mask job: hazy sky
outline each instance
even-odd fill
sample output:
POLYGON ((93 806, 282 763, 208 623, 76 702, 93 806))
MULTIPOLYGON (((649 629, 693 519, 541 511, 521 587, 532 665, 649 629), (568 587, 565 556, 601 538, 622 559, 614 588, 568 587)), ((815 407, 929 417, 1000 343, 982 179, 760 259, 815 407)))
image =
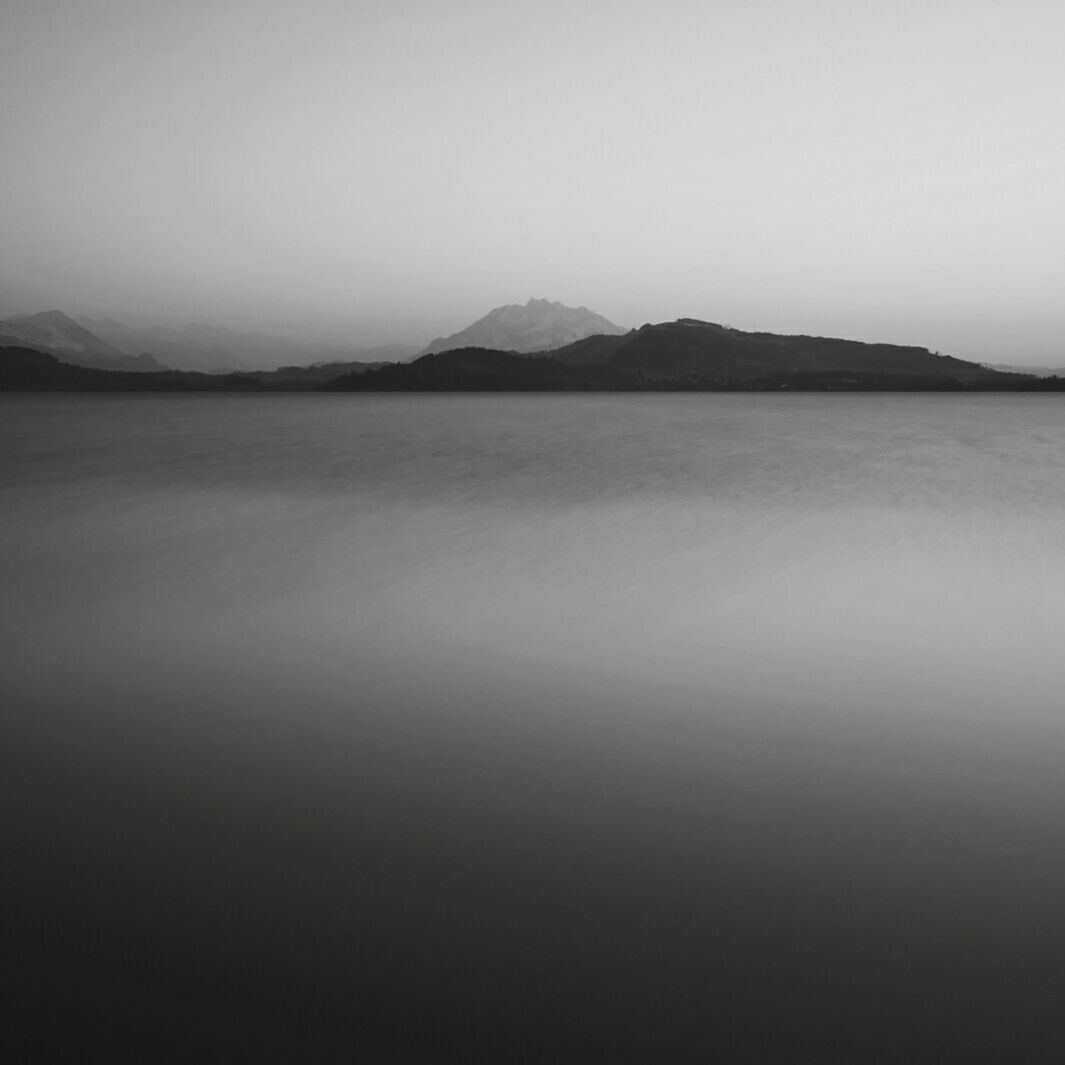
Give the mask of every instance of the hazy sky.
POLYGON ((169 323, 196 320, 370 343, 391 339, 420 343, 462 327, 497 305, 540 296, 588 306, 625 326, 689 315, 749 328, 917 343, 966 358, 1065 364, 1065 5, 1058 0, 658 2, 634 0, 2 0, 0 15, 0 314, 53 308, 169 323))

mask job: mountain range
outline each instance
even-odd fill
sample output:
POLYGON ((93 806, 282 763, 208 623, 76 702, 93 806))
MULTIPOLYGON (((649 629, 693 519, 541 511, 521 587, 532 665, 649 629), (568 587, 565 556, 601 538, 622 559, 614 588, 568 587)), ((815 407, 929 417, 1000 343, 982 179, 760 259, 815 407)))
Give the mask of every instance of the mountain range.
POLYGON ((126 352, 148 351, 170 369, 209 373, 273 370, 281 366, 355 362, 366 363, 401 360, 416 354, 418 349, 414 345, 390 344, 368 347, 293 339, 288 337, 261 333, 244 333, 209 324, 193 323, 180 328, 158 326, 134 327, 110 317, 82 319, 81 324, 115 348, 126 352))
POLYGON ((555 349, 591 335, 619 335, 626 331, 584 307, 573 308, 545 299, 531 299, 525 304, 502 305, 450 338, 438 338, 421 350, 415 346, 396 343, 362 347, 307 341, 260 333, 244 333, 198 322, 178 328, 160 326, 134 327, 111 317, 87 317, 77 321, 58 310, 0 320, 0 345, 21 345, 51 354, 61 361, 87 368, 130 371, 159 371, 167 369, 199 373, 261 372, 305 366, 324 371, 314 375, 319 380, 355 371, 368 364, 409 361, 426 353, 473 345, 529 353, 555 349))
MULTIPOLYGON (((292 354, 330 350, 257 334, 239 334, 214 326, 189 326, 181 330, 133 330, 112 319, 90 320, 96 331, 58 311, 0 319, 0 387, 53 389, 306 390, 647 390, 998 388, 1032 387, 1039 378, 983 366, 916 347, 809 336, 748 332, 691 317, 625 331, 593 312, 541 299, 498 308, 452 337, 437 340, 411 362, 394 361, 411 349, 387 347, 359 351, 370 358, 329 358, 267 370, 248 369, 245 359, 276 364, 292 354), (503 337, 511 342, 509 349, 470 343, 452 346, 470 338, 503 337), (152 341, 154 353, 130 354, 138 346, 141 340, 152 341), (154 356, 166 352, 170 369, 154 356)), ((1056 390, 1063 380, 1052 375, 1037 387, 1056 390)))
POLYGON ((315 342, 259 333, 241 333, 214 325, 190 324, 179 329, 159 326, 135 328, 110 317, 75 319, 58 310, 0 318, 0 346, 22 346, 53 355, 60 361, 85 368, 132 372, 160 372, 168 369, 202 373, 218 373, 272 371, 281 366, 299 365, 312 366, 359 365, 402 360, 418 354, 415 345, 386 344, 373 347, 315 342))
POLYGON ((35 314, 19 315, 0 320, 0 345, 26 347, 52 354, 60 361, 85 368, 131 372, 156 372, 167 369, 148 354, 132 354, 109 343, 62 312, 54 310, 35 314))

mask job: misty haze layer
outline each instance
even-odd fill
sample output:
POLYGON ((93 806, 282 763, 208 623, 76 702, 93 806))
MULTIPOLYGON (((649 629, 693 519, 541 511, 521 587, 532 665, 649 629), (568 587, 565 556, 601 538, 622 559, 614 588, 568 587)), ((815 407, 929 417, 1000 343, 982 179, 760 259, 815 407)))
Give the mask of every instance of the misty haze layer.
POLYGON ((116 1056, 337 1061, 1029 1061, 1059 1021, 1065 938, 1060 634, 1065 626, 1065 441, 1054 397, 813 396, 529 397, 123 397, 3 398, 0 428, 3 581, 5 997, 42 1053, 72 1046, 116 1056))
POLYGON ((221 0, 207 5, 151 0, 8 0, 0 9, 0 145, 0 316, 61 308, 76 318, 109 315, 138 327, 199 322, 362 348, 395 340, 418 346, 461 329, 490 308, 537 294, 587 306, 626 327, 692 315, 741 328, 921 345, 970 360, 1061 366, 1063 213, 1060 189, 1065 153, 1059 103, 1065 93, 1065 8, 1051 0, 966 4, 905 0, 888 5, 756 0, 742 4, 670 3, 668 14, 637 0, 427 3, 422 0, 221 0))

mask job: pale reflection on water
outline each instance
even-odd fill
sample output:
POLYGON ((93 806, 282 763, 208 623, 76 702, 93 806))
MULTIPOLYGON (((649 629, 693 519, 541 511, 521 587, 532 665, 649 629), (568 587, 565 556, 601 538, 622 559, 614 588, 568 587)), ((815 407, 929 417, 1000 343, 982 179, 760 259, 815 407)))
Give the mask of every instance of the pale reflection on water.
POLYGON ((1065 420, 1054 396, 597 396, 593 397, 3 397, 0 403, 6 831, 12 896, 8 988, 40 1040, 152 1049, 160 1039, 191 1060, 212 1053, 305 1060, 797 1060, 1031 1060, 1056 1023, 1065 962, 1061 692, 1065 691, 1065 420))

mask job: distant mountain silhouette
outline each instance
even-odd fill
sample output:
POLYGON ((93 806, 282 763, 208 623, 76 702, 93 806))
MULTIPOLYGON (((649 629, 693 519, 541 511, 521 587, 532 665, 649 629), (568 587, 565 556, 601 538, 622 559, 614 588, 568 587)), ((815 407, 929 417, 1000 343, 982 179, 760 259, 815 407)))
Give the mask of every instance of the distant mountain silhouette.
POLYGON ((561 348, 573 342, 595 334, 612 335, 623 334, 625 330, 585 307, 573 308, 543 299, 530 299, 525 305, 513 304, 496 308, 470 326, 446 338, 436 338, 418 354, 423 355, 461 348, 476 347, 525 353, 541 352, 561 348))
POLYGON ((160 327, 134 328, 111 317, 81 319, 81 324, 116 348, 126 352, 148 351, 172 369, 212 373, 237 371, 248 368, 238 355, 221 344, 189 335, 182 330, 160 327))
POLYGON ((54 310, 35 314, 19 315, 0 320, 0 344, 17 344, 53 355, 61 361, 86 368, 132 372, 159 372, 167 369, 148 354, 134 354, 120 350, 60 311, 54 310))
POLYGON ((178 328, 160 326, 134 327, 110 317, 82 319, 82 324, 116 348, 126 352, 149 351, 168 366, 180 370, 211 373, 270 370, 283 366, 348 362, 371 363, 402 360, 415 354, 419 350, 412 345, 388 344, 368 348, 295 339, 262 333, 241 333, 223 327, 201 323, 194 323, 178 328))

